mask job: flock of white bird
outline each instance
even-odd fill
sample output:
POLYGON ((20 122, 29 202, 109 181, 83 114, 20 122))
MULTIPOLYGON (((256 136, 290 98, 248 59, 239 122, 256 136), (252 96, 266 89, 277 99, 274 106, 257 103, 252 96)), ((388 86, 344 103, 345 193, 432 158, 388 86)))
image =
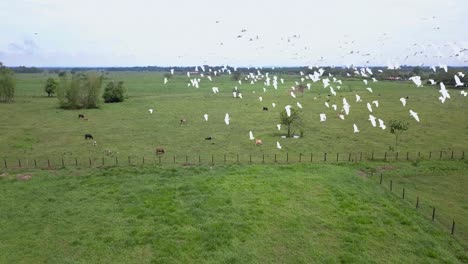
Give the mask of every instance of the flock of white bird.
MULTIPOLYGON (((312 84, 317 84, 318 88, 324 89, 335 97, 340 89, 343 81, 330 74, 325 75, 325 69, 319 68, 312 73, 307 75, 302 72, 299 73, 300 80, 294 82, 295 86, 290 87, 290 96, 297 100, 297 87, 305 82, 308 90, 312 89, 312 84)), ((264 86, 263 93, 272 86, 275 91, 279 89, 277 76, 270 76, 269 72, 263 73, 259 69, 255 69, 254 72, 250 72, 244 79, 238 81, 238 85, 243 85, 243 83, 252 84, 262 81, 264 86)), ((199 88, 204 76, 209 82, 213 81, 211 76, 217 76, 225 73, 232 74, 232 71, 225 67, 220 70, 205 69, 204 65, 195 68, 195 71, 199 73, 197 77, 191 78, 190 72, 187 72, 188 81, 187 86, 190 87, 199 88)), ((384 120, 373 115, 374 110, 373 107, 379 108, 379 100, 374 100, 365 104, 369 113, 368 119, 373 127, 378 127, 384 131, 387 127, 384 120)), ((325 102, 325 107, 330 108, 338 112, 337 117, 343 121, 350 113, 351 107, 346 98, 342 97, 342 106, 325 102)), ((369 80, 365 79, 363 81, 365 89, 370 93, 373 93, 372 87, 367 87, 370 80, 375 83, 379 81, 373 76, 372 69, 366 67, 360 68, 354 67, 354 73, 358 76, 371 79, 369 80)), ((442 104, 451 97, 443 82, 439 82, 440 88, 439 93, 442 95, 438 98, 442 104)), ((454 77, 456 86, 463 86, 464 84, 461 80, 465 75, 460 71, 454 77)), ((423 87, 422 81, 420 76, 414 76, 409 79, 418 87, 423 87)), ((409 109, 409 114, 416 122, 420 122, 420 117, 413 109, 409 109)), ((232 97, 242 99, 242 95, 235 85, 232 97)), ((293 106, 288 104, 284 108, 287 116, 291 116, 293 106)), ((326 122, 327 118, 326 113, 319 113, 319 122, 326 122)), ((231 116, 226 112, 224 119, 225 125, 230 125, 231 116)), ((355 94, 355 103, 363 103, 361 95, 355 94)), ((399 99, 403 106, 406 107, 408 99, 403 97, 399 99)), ((360 133, 357 124, 353 123, 353 133, 360 133)), ((212 87, 212 92, 215 94, 221 93, 219 87, 212 87)), ((255 140, 252 130, 248 132, 249 140, 255 140)), ((281 143, 277 140, 276 145, 277 149, 282 149, 281 143)), ((296 106, 301 109, 303 108, 302 104, 296 100, 296 106)), ((460 94, 467 97, 467 92, 461 90, 460 94)), ((447 66, 443 65, 439 67, 447 72, 447 66)), ((204 114, 203 117, 206 122, 208 121, 208 114, 204 114)), ((258 96, 258 101, 263 102, 263 96, 258 96)), ((277 124, 276 128, 281 131, 281 124, 277 124)), ((431 80, 431 85, 436 85, 437 81, 431 80)), ((168 84, 168 79, 164 77, 164 84, 168 84)), ((271 106, 275 108, 277 104, 272 101, 271 106)), ((284 79, 280 78, 280 82, 284 85, 284 79)), ((150 115, 154 110, 149 108, 150 115)), ((171 70, 171 74, 174 74, 174 70, 171 70)), ((436 70, 435 66, 430 68, 436 70)), ((308 67, 312 70, 314 68, 308 67)))

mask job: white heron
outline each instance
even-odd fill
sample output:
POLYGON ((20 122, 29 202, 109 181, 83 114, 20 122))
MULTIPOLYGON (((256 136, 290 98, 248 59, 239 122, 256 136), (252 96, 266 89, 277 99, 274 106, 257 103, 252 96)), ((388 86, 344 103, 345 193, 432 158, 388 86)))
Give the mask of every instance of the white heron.
POLYGON ((167 84, 168 80, 165 76, 164 80, 164 84, 167 84))
POLYGON ((153 112, 153 109, 149 109, 150 114, 154 113, 153 112))
POLYGON ((278 130, 281 130, 281 124, 277 124, 276 126, 278 130))
POLYGON ((429 82, 432 84, 430 85, 435 85, 436 83, 433 79, 429 79, 429 82))
POLYGON ((378 119, 379 125, 379 127, 383 130, 387 129, 386 128, 386 125, 385 125, 383 120, 382 119, 378 119))
POLYGON ((325 113, 321 113, 320 116, 320 122, 322 122, 326 121, 326 114, 325 113))
POLYGON ((422 85, 421 77, 419 76, 414 76, 408 79, 411 80, 415 83, 415 84, 417 87, 421 87, 422 85))
POLYGON ((353 124, 354 133, 358 133, 359 132, 358 128, 356 124, 353 124))
POLYGON ((372 113, 373 112, 372 107, 373 106, 369 103, 367 103, 367 109, 372 113))
POLYGON ((376 117, 372 116, 374 115, 369 115, 369 119, 371 122, 373 127, 376 127, 376 117))
POLYGON ((412 111, 414 110, 409 110, 410 115, 418 122, 420 122, 420 120, 417 112, 412 111))
POLYGON ((296 103, 298 107, 302 109, 303 108, 301 104, 298 102, 296 103))
POLYGON ((330 107, 328 102, 325 102, 325 105, 328 109, 330 107))
POLYGON ((400 97, 400 100, 404 107, 406 104, 406 99, 402 97, 401 99, 400 97))
POLYGON ((205 121, 208 121, 208 114, 204 114, 204 117, 205 121))
POLYGON ((366 86, 368 83, 368 81, 364 79, 363 81, 366 86))
POLYGON ((294 98, 296 98, 296 96, 294 92, 292 91, 291 90, 290 95, 294 98))
POLYGON ((358 94, 354 95, 356 96, 356 102, 361 102, 362 101, 360 96, 358 94))
POLYGON ((332 107, 336 112, 337 109, 337 105, 335 104, 333 104, 332 107))
POLYGON ((275 108, 276 107, 276 103, 272 103, 272 107, 275 108))
POLYGON ((365 88, 370 92, 373 93, 373 92, 372 88, 368 87, 369 88, 365 88))
POLYGON ((285 105, 285 110, 288 117, 292 116, 291 115, 291 110, 292 106, 291 105, 287 105, 286 107, 285 105))
POLYGON ((278 141, 277 140, 276 145, 278 149, 282 149, 282 147, 278 141))
POLYGON ((377 107, 379 107, 379 102, 377 100, 373 100, 375 101, 372 101, 372 105, 373 104, 377 107))
POLYGON ((226 113, 225 116, 224 120, 227 126, 228 125, 230 124, 230 117, 228 113, 226 113))
POLYGON ((255 139, 253 135, 253 132, 251 131, 249 131, 249 138, 250 140, 254 140, 255 139))
POLYGON ((263 99, 260 95, 259 100, 261 103, 263 100, 263 99))
POLYGON ((454 75, 454 77, 456 84, 455 86, 457 87, 458 86, 463 86, 464 84, 465 83, 461 82, 460 78, 456 75, 454 75))

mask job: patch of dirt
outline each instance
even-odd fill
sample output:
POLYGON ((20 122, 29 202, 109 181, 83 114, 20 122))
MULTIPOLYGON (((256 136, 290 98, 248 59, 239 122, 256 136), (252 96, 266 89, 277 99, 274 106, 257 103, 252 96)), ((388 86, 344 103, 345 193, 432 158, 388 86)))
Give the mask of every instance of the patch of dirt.
POLYGON ((385 165, 377 169, 377 172, 381 172, 390 171, 397 169, 397 168, 390 165, 385 165))
POLYGON ((6 177, 10 174, 6 173, 2 173, 1 175, 0 173, 0 177, 6 177))
POLYGON ((17 180, 23 181, 27 181, 31 179, 32 178, 32 174, 20 174, 16 176, 17 180))
POLYGON ((364 171, 363 170, 359 170, 358 172, 358 176, 365 178, 368 178, 368 174, 364 171))

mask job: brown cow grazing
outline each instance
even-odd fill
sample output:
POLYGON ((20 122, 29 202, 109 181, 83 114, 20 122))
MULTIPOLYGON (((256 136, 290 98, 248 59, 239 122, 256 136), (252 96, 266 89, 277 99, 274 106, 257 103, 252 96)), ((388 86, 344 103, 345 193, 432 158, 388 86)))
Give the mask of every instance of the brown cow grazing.
POLYGON ((263 143, 261 139, 256 139, 255 142, 256 147, 258 145, 262 145, 263 143))
POLYGON ((188 123, 186 122, 188 121, 184 118, 185 119, 180 119, 180 125, 188 123))
POLYGON ((93 136, 90 134, 85 134, 84 136, 85 140, 88 139, 93 139, 94 140, 93 136))
POLYGON ((163 154, 165 154, 165 152, 164 148, 156 148, 155 153, 156 151, 156 155, 163 154))
POLYGON ((268 111, 268 107, 263 107, 263 111, 268 111))

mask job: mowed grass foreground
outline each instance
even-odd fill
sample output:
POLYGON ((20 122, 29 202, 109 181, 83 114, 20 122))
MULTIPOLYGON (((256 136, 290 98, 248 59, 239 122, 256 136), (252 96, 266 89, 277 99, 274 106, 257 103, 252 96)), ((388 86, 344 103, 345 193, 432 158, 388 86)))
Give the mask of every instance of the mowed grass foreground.
MULTIPOLYGON (((356 165, 306 164, 284 165, 165 167, 115 167, 96 169, 68 169, 48 171, 40 170, 26 171, 10 170, 0 178, 0 263, 316 263, 466 263, 468 259, 464 247, 438 224, 434 224, 404 201, 358 172, 376 170, 376 163, 356 165), (32 175, 30 180, 18 180, 15 174, 32 175)), ((450 167, 462 173, 466 168, 466 162, 452 161, 450 167)), ((444 163, 424 162, 420 166, 442 168, 444 163)), ((451 185, 466 185, 466 180, 451 185)))
POLYGON ((450 90, 451 98, 443 104, 438 101, 438 86, 426 85, 417 89, 413 83, 381 81, 364 85, 363 81, 344 78, 340 89, 333 83, 337 96, 326 97, 331 92, 323 87, 322 82, 312 83, 311 90, 292 98, 289 91, 302 76, 296 75, 278 75, 286 81, 275 90, 272 86, 266 87, 261 80, 254 84, 244 80, 242 86, 228 75, 214 77, 212 82, 205 77, 193 76, 201 79, 200 88, 188 87, 189 78, 179 72, 164 86, 162 73, 145 72, 131 73, 123 72, 106 75, 109 80, 123 81, 128 90, 128 98, 123 103, 103 104, 100 109, 84 110, 59 110, 57 98, 47 98, 43 87, 48 74, 17 74, 17 88, 15 102, 10 104, 0 104, 0 157, 17 164, 17 159, 37 159, 43 162, 49 157, 55 165, 62 157, 73 162, 75 157, 86 160, 90 158, 100 161, 102 157, 115 156, 125 160, 130 156, 135 160, 142 160, 143 156, 154 157, 156 146, 165 148, 168 161, 175 155, 180 160, 187 156, 195 162, 200 154, 205 161, 214 155, 217 162, 225 154, 232 160, 238 153, 245 162, 250 153, 258 162, 264 154, 266 160, 273 161, 274 153, 283 156, 288 152, 295 157, 300 153, 321 155, 325 152, 332 153, 340 152, 344 158, 348 153, 364 153, 364 158, 368 157, 373 150, 380 159, 387 150, 390 158, 396 155, 389 150, 394 144, 395 136, 388 131, 372 127, 366 104, 378 100, 379 107, 373 106, 373 115, 384 120, 387 125, 392 118, 409 123, 409 130, 402 135, 398 150, 402 159, 408 150, 414 158, 419 150, 426 158, 431 150, 434 158, 442 150, 446 158, 454 150, 457 159, 468 145, 468 97, 461 96, 458 90, 450 90), (286 134, 286 129, 277 130, 280 112, 288 104, 297 109, 297 101, 303 106, 302 117, 303 139, 283 139, 279 137, 286 134), (343 121, 336 116, 343 104, 343 97, 351 104, 350 114, 343 121), (249 131, 253 131, 254 137, 263 140, 263 146, 255 146, 254 141, 249 140, 249 131), (236 85, 243 94, 243 99, 233 99, 232 92, 236 85), (416 122, 409 114, 409 109, 419 112, 421 123, 416 122), (97 142, 97 146, 83 139, 86 133, 92 134, 97 142), (325 113, 328 118, 326 122, 319 122, 319 113, 325 113), (231 123, 228 127, 224 122, 226 112, 231 116, 231 123), (398 99, 402 97, 409 98, 405 108, 398 99), (78 120, 78 113, 84 114, 89 121, 78 120), (211 88, 217 86, 220 90, 220 94, 213 94, 211 88), (363 101, 356 104, 355 94, 360 94, 363 101), (354 122, 359 127, 360 133, 353 133, 354 122), (276 150, 276 140, 283 146, 282 150, 276 150), (186 125, 179 124, 181 118, 188 120, 186 125), (202 118, 205 113, 209 115, 208 123, 202 118), (372 87, 373 93, 367 92, 366 87, 372 87), (265 105, 270 111, 261 111, 265 105), (333 103, 337 105, 337 112, 332 107, 333 103), (154 109, 154 114, 148 113, 150 108, 154 109), (330 109, 324 105, 329 100, 330 109), (204 140, 210 136, 214 140, 204 140), (271 107, 276 102, 276 108, 271 107))

